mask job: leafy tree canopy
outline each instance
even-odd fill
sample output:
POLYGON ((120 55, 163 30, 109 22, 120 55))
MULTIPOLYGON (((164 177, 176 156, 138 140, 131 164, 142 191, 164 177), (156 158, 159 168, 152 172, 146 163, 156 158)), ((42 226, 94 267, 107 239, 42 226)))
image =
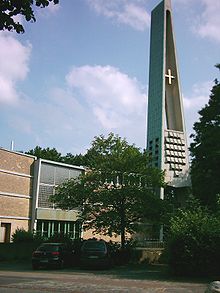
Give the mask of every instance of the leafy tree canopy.
MULTIPOLYGON (((201 206, 200 201, 192 197, 187 202, 185 207, 180 209, 171 217, 168 246, 169 263, 174 272, 185 275, 216 275, 220 272, 219 268, 220 254, 219 250, 220 240, 220 217, 219 213, 213 213, 209 211, 207 207, 201 206)), ((219 212, 219 203, 217 206, 219 212)))
POLYGON ((26 21, 28 21, 35 22, 36 20, 34 13, 33 6, 44 8, 47 7, 52 1, 55 5, 59 3, 59 0, 1 0, 0 3, 0 30, 6 30, 11 31, 15 30, 18 33, 24 33, 24 28, 22 24, 14 18, 19 15, 20 15, 24 17, 26 21))
POLYGON ((80 155, 75 154, 77 155, 70 154, 72 153, 67 153, 65 157, 64 155, 62 158, 62 160, 64 163, 78 166, 87 166, 88 164, 87 156, 85 155, 79 154, 80 155))
POLYGON ((25 153, 27 154, 35 156, 38 158, 40 158, 55 161, 61 162, 62 160, 62 158, 61 153, 60 153, 54 148, 50 149, 49 147, 45 148, 41 148, 40 146, 36 146, 35 148, 30 150, 27 152, 25 153))
MULTIPOLYGON (((192 142, 190 148, 192 159, 191 175, 192 177, 193 194, 200 199, 202 203, 213 209, 215 209, 218 196, 220 193, 220 122, 220 83, 216 78, 213 88, 212 87, 210 98, 207 105, 198 112, 200 116, 199 121, 195 123, 193 128, 196 133, 190 136, 193 138, 193 144, 192 142)), ((220 69, 220 63, 215 66, 220 69)))
POLYGON ((61 162, 72 165, 81 166, 87 166, 88 162, 87 156, 85 155, 80 154, 78 155, 74 155, 70 153, 68 153, 64 156, 61 155, 56 149, 57 148, 52 148, 46 147, 48 148, 43 148, 39 146, 36 146, 35 148, 28 151, 25 153, 38 157, 36 158, 40 158, 54 161, 61 162))
POLYGON ((147 219, 149 222, 160 221, 160 216, 163 210, 163 206, 162 202, 155 193, 155 188, 160 188, 163 184, 163 173, 159 170, 148 167, 148 158, 146 152, 141 152, 136 146, 128 144, 126 140, 112 133, 106 138, 102 135, 94 139, 91 147, 86 154, 88 161, 89 171, 78 179, 73 179, 65 182, 57 188, 55 195, 51 197, 51 200, 56 203, 58 207, 65 209, 80 208, 81 212, 81 218, 85 225, 85 229, 94 228, 96 232, 111 236, 115 233, 121 236, 121 243, 123 248, 125 241, 126 232, 134 232, 137 228, 136 224, 147 219))

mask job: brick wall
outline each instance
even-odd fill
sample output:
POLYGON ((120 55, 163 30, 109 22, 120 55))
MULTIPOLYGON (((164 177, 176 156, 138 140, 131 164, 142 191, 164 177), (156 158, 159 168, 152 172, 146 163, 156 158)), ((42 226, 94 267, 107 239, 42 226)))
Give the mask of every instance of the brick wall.
POLYGON ((26 155, 13 152, 2 149, 0 149, 0 169, 2 169, 10 171, 17 172, 22 174, 33 175, 33 170, 32 166, 34 159, 33 157, 26 156, 26 155))
POLYGON ((30 225, 31 205, 33 178, 33 174, 35 158, 24 154, 21 154, 3 149, 0 149, 0 242, 7 240, 4 238, 10 238, 14 231, 18 228, 23 228, 28 231, 30 225), (8 228, 10 231, 5 232, 8 228), (5 236, 6 234, 10 236, 5 236))
POLYGON ((30 196, 32 192, 32 178, 28 177, 24 177, 19 175, 13 174, 8 174, 0 171, 0 192, 17 194, 18 195, 23 195, 30 196))

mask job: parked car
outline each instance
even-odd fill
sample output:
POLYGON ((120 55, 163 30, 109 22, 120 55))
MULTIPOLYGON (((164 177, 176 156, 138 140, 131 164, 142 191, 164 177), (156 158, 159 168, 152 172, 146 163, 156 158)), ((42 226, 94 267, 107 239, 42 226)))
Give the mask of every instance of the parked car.
POLYGON ((63 268, 63 267, 71 264, 73 257, 73 251, 63 243, 43 243, 33 252, 32 257, 32 267, 33 269, 37 269, 41 267, 43 267, 63 268))
POLYGON ((81 267, 105 268, 109 268, 111 266, 112 262, 110 250, 107 244, 104 240, 87 240, 82 244, 80 258, 80 263, 81 267))

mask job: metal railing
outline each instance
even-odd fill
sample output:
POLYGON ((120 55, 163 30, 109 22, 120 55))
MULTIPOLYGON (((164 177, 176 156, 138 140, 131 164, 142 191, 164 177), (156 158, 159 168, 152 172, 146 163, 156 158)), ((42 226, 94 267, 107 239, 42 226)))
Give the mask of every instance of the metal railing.
POLYGON ((165 243, 163 241, 155 240, 140 240, 142 241, 138 241, 136 245, 137 247, 146 248, 163 248, 165 247, 165 243))

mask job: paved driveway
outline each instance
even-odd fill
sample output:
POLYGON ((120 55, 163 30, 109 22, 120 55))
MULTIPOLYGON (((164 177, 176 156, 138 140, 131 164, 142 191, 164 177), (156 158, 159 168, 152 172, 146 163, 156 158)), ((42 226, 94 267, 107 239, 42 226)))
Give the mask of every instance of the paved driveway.
POLYGON ((104 271, 88 271, 76 269, 54 270, 44 270, 32 271, 29 264, 19 265, 21 264, 0 264, 0 293, 31 293, 42 292, 46 293, 53 292, 91 293, 105 293, 109 292, 124 293, 157 293, 161 292, 178 293, 203 293, 207 285, 207 282, 199 281, 171 280, 164 269, 158 266, 146 267, 137 267, 133 266, 127 267, 120 267, 104 271))

